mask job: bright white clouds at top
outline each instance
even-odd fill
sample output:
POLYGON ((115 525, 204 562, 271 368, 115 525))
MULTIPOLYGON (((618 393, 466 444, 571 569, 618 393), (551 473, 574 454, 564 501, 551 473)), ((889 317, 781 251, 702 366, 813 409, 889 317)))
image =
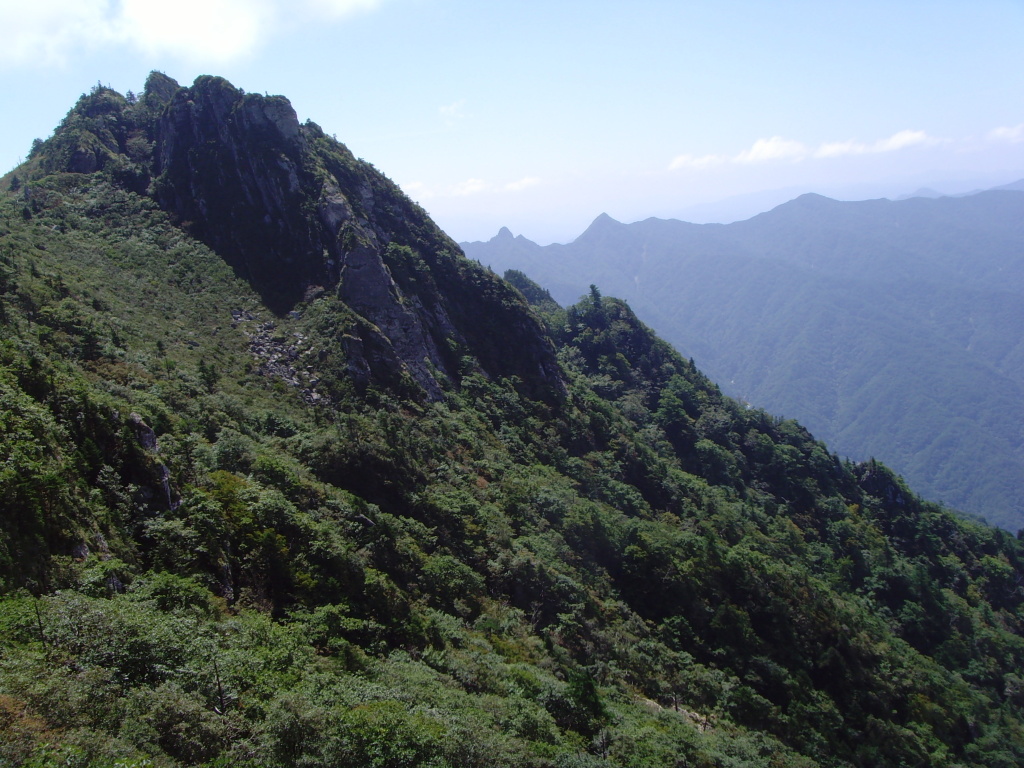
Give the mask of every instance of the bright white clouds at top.
POLYGON ((107 23, 108 0, 38 0, 26 2, 7 2, 0 4, 0 26, 5 30, 4 43, 0 48, 0 62, 16 62, 36 65, 62 59, 67 49, 103 30, 107 23))
POLYGON ((252 51, 262 40, 274 16, 274 8, 270 0, 176 0, 172 13, 165 5, 146 0, 123 0, 118 16, 112 21, 109 31, 113 40, 135 46, 148 55, 168 53, 195 60, 229 61, 252 51))
MULTIPOLYGON (((178 0, 173 4, 142 0, 27 0, 23 2, 4 0, 0 5, 0 28, 5 30, 4 45, 0 47, 0 65, 24 65, 33 66, 62 64, 78 50, 115 45, 137 50, 147 55, 168 54, 192 61, 225 62, 254 52, 267 40, 279 24, 295 15, 295 4, 286 0, 178 0)), ((383 0, 300 0, 298 10, 314 18, 334 20, 378 7, 383 0)))
MULTIPOLYGON (((733 156, 721 155, 711 155, 695 156, 687 154, 676 156, 669 165, 670 171, 685 168, 700 169, 726 163, 741 164, 750 164, 782 160, 799 161, 809 158, 823 159, 844 156, 891 152, 917 146, 934 146, 947 141, 930 136, 924 131, 904 130, 870 144, 854 141, 826 142, 813 149, 802 142, 777 136, 766 139, 759 139, 748 149, 733 156)), ((1010 131, 1018 130, 1024 141, 1024 125, 1015 129, 1000 129, 1010 131)))
POLYGON ((313 11, 338 18, 348 16, 353 14, 372 10, 381 4, 381 0, 307 0, 307 4, 313 11))

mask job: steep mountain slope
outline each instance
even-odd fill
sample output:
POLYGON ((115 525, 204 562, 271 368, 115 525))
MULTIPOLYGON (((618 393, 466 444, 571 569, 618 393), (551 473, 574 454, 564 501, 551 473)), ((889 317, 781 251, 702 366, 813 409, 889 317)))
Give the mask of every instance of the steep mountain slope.
POLYGON ((843 203, 809 194, 751 220, 727 225, 700 225, 654 219, 625 226, 603 215, 572 244, 541 247, 506 231, 487 243, 463 244, 469 256, 498 269, 518 269, 543 283, 562 303, 571 303, 593 283, 627 299, 640 315, 704 368, 733 395, 798 419, 842 454, 862 460, 874 456, 894 465, 923 494, 1014 530, 1024 526, 1024 438, 1020 427, 1024 413, 1024 274, 1020 256, 1024 234, 1024 193, 994 190, 967 197, 843 203))
MULTIPOLYGON (((168 195, 160 125, 181 105, 241 93, 212 78, 180 90, 156 76, 136 105, 102 89, 83 98, 49 143, 5 181, 0 206, 0 648, 0 759, 14 765, 467 766, 1011 766, 1024 759, 1024 592, 1024 545, 1004 531, 965 521, 916 497, 881 464, 841 462, 798 425, 733 401, 639 322, 627 305, 597 292, 565 311, 519 273, 511 286, 462 257, 395 188, 333 141, 303 126, 302 164, 340 156, 352 167, 278 202, 282 235, 330 232, 309 200, 364 201, 355 242, 338 244, 339 273, 292 272, 289 257, 327 265, 323 252, 255 251, 231 212, 201 221, 181 218, 188 199, 168 195), (128 137, 153 142, 150 160, 134 161, 103 130, 133 122, 128 137), (275 258, 302 298, 291 302, 267 285, 275 258), (428 338, 446 319, 456 331, 453 364, 428 338), (362 284, 346 272, 353 266, 379 276, 362 284), (95 116, 97 102, 121 106, 95 116)), ((233 161, 218 167, 225 189, 275 189, 272 180, 244 173, 274 155, 286 167, 288 136, 221 127, 233 161)), ((206 165, 199 180, 179 168, 172 185, 216 196, 206 165)))

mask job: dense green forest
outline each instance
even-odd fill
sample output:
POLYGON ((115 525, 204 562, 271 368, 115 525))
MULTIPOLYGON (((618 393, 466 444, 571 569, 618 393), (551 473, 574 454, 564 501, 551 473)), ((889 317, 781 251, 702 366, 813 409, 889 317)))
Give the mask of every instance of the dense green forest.
POLYGON ((505 230, 489 242, 462 244, 468 255, 495 269, 519 269, 544 286, 563 304, 574 303, 591 283, 630 302, 640 317, 734 396, 799 421, 840 454, 860 461, 875 457, 896 469, 922 495, 1011 530, 1024 529, 1024 342, 1024 273, 1020 256, 1024 243, 1024 191, 995 190, 959 198, 842 202, 808 194, 752 219, 725 225, 651 219, 626 225, 602 215, 572 244, 541 246, 505 230))
POLYGON ((626 304, 596 289, 565 310, 521 272, 497 276, 466 257, 389 180, 310 123, 299 126, 284 99, 246 94, 213 77, 185 88, 154 74, 139 98, 97 87, 2 185, 0 244, 0 766, 526 766, 568 768, 679 766, 1018 766, 1024 759, 1024 545, 1013 536, 922 501, 882 463, 841 461, 799 425, 733 400, 639 321, 626 304))

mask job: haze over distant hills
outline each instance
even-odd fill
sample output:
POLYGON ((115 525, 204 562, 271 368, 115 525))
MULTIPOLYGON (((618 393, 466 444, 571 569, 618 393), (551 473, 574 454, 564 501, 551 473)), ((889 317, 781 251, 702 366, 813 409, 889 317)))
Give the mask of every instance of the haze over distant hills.
POLYGON ((809 193, 746 221, 725 225, 653 219, 626 225, 602 215, 571 244, 541 247, 504 229, 488 243, 462 243, 466 254, 497 270, 519 269, 548 288, 559 303, 574 302, 591 284, 628 300, 636 313, 734 395, 770 411, 797 418, 840 453, 862 460, 874 456, 892 465, 927 496, 1014 530, 1024 524, 1024 270, 1024 194, 1019 183, 969 196, 840 202, 809 193))
MULTIPOLYGON (((931 175, 900 181, 894 180, 810 188, 803 186, 791 186, 726 197, 683 207, 665 206, 649 213, 658 218, 670 218, 696 223, 730 223, 752 218, 811 191, 839 201, 858 201, 883 198, 897 200, 920 197, 965 196, 989 189, 1021 189, 1022 180, 1004 184, 1006 178, 1013 178, 1013 174, 963 176, 952 174, 947 176, 931 175)), ((541 237, 538 242, 547 242, 541 237)))

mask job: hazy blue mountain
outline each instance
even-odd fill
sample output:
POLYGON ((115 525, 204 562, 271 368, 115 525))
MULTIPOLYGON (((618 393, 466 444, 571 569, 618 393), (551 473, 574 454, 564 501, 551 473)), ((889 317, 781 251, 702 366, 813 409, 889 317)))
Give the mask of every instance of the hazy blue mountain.
POLYGON ((912 192, 894 198, 898 200, 908 199, 916 197, 935 198, 944 196, 943 193, 928 187, 922 187, 912 192))
POLYGON ((1020 179, 1020 180, 1004 185, 994 188, 998 190, 1019 191, 1024 191, 1024 179, 1020 179))
POLYGON ((626 225, 602 215, 571 244, 540 247, 508 232, 485 243, 462 243, 466 254, 497 270, 519 269, 549 289, 556 300, 570 304, 594 284, 629 301, 634 311, 736 397, 800 421, 839 452, 860 460, 873 456, 890 463, 927 496, 1012 529, 1024 526, 1024 333, 1024 192, 993 190, 969 196, 840 202, 810 193, 746 221, 723 225, 652 219, 626 225))

